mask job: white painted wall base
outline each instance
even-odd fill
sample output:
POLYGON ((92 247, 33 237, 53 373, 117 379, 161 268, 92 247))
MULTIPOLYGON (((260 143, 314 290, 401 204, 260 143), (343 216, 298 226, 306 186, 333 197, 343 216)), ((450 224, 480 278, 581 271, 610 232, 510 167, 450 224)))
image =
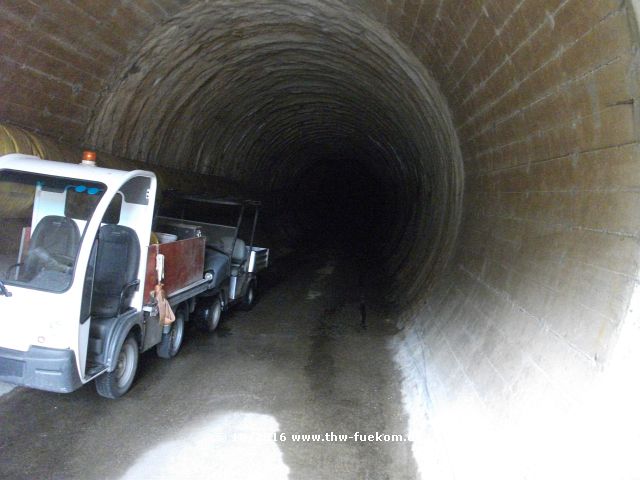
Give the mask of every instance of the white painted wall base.
POLYGON ((8 393, 14 389, 16 387, 13 385, 2 382, 0 382, 0 396, 4 395, 7 393, 8 393))

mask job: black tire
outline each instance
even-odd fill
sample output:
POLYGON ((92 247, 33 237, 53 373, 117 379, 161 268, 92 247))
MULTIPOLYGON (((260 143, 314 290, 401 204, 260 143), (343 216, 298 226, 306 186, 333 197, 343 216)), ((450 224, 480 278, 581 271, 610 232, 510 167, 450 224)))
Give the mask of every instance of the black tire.
POLYGON ((215 297, 210 304, 205 305, 199 309, 197 317, 197 325, 200 330, 204 332, 211 333, 218 327, 222 314, 222 305, 220 297, 215 297))
POLYGON ((107 372, 96 378, 95 383, 98 394, 106 398, 116 399, 124 395, 130 388, 133 383, 137 371, 139 356, 139 347, 137 339, 133 334, 129 334, 118 353, 116 367, 113 372, 107 372))
POLYGON ((166 359, 170 359, 177 355, 182 343, 184 336, 186 315, 185 308, 179 307, 175 314, 175 320, 171 325, 170 331, 162 336, 162 340, 156 347, 156 352, 159 357, 166 359))
POLYGON ((248 311, 252 309, 256 302, 257 296, 257 291, 256 284, 255 280, 251 280, 246 289, 245 293, 240 303, 238 308, 244 311, 248 311))

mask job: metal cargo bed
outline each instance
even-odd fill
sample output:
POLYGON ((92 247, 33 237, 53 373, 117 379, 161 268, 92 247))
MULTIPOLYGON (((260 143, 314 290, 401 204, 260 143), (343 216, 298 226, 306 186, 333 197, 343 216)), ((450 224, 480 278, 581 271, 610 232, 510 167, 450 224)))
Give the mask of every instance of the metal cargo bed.
POLYGON ((267 268, 269 261, 269 249, 262 247, 252 247, 250 252, 248 270, 249 272, 254 273, 258 272, 267 268))

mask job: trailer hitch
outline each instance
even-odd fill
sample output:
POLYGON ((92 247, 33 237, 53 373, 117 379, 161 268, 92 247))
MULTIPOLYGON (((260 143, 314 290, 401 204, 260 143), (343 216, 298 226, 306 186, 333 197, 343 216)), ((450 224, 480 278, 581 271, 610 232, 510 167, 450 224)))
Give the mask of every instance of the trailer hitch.
POLYGON ((2 281, 0 281, 0 294, 1 294, 7 297, 11 297, 12 295, 12 293, 8 291, 6 287, 2 281))

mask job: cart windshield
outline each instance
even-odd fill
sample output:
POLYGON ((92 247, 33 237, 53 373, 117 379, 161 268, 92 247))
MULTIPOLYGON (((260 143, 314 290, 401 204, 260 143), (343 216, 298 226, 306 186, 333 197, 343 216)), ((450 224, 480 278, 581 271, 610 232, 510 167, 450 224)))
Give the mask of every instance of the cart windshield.
POLYGON ((0 219, 2 231, 0 238, 0 280, 5 284, 55 292, 62 292, 68 289, 72 281, 82 234, 105 191, 104 184, 83 180, 3 169, 0 173, 0 219))

